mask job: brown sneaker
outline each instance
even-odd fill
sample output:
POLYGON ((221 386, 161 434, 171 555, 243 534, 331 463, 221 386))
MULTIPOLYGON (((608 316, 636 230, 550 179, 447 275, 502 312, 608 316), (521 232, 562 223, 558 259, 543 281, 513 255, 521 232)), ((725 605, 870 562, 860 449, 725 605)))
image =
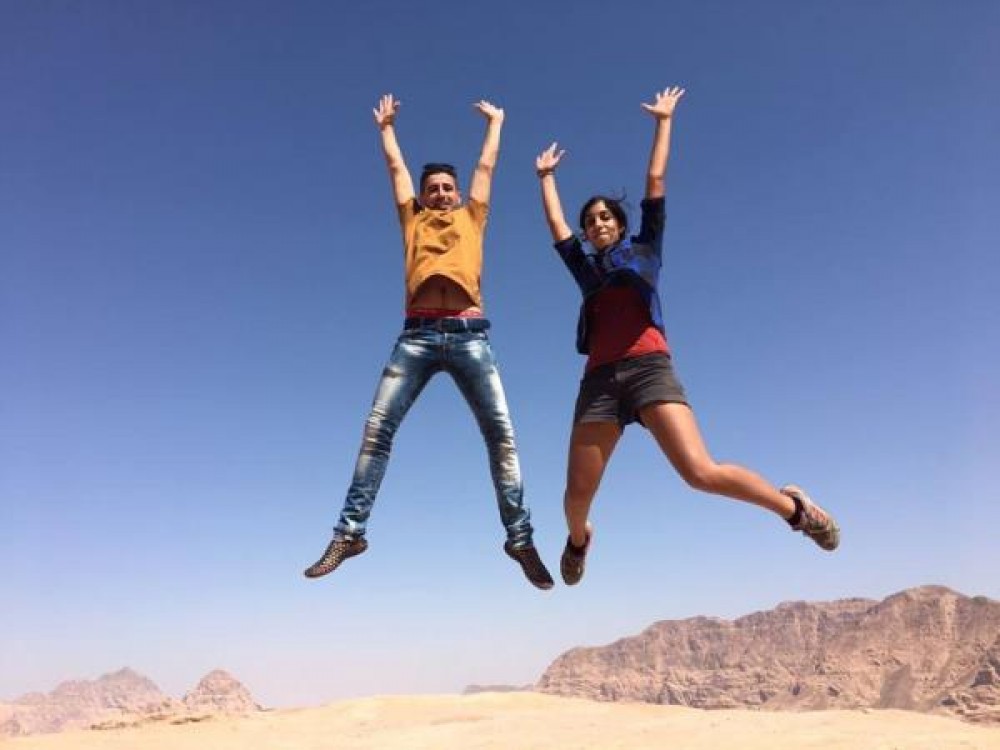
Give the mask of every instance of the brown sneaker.
POLYGON ((361 554, 367 550, 368 544, 364 537, 353 538, 339 537, 334 537, 319 560, 303 572, 305 576, 311 578, 318 578, 334 571, 344 560, 361 554))
POLYGON ((831 551, 837 548, 840 542, 840 529, 834 519, 826 512, 812 501, 802 489, 794 485, 786 485, 779 490, 795 502, 798 519, 796 523, 790 523, 793 529, 801 532, 812 540, 824 550, 831 551))
POLYGON ((586 541, 582 547, 578 547, 572 544, 572 538, 568 536, 560 563, 560 569, 562 577, 566 585, 575 585, 581 580, 584 572, 586 558, 592 538, 592 531, 588 527, 586 541))
POLYGON ((517 548, 513 547, 509 539, 504 545, 504 550, 508 556, 519 563, 526 578, 536 587, 543 590, 552 589, 554 582, 539 556, 535 547, 531 545, 517 548))

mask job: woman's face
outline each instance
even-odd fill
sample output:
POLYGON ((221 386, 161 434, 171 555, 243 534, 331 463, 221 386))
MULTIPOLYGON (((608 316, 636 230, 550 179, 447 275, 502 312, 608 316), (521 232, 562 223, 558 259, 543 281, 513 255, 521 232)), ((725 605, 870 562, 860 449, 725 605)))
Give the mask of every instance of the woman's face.
POLYGON ((603 201, 599 200, 588 208, 584 217, 584 233, 586 238, 597 251, 604 251, 618 242, 622 234, 622 228, 616 218, 603 201))

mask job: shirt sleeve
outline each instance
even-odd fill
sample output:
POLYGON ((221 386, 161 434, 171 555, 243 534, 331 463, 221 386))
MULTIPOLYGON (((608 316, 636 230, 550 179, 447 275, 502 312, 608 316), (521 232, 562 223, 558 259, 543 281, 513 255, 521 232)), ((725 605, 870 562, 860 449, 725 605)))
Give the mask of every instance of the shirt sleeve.
POLYGON ((600 285, 601 279, 599 271, 584 252, 581 242, 575 235, 571 236, 554 244, 555 248, 581 290, 584 294, 600 285))
POLYGON ((662 250, 662 240, 665 222, 665 197, 649 199, 642 199, 641 204, 641 220, 639 233, 635 238, 636 242, 653 248, 659 255, 662 250))
POLYGON ((397 211, 401 227, 405 233, 407 226, 411 224, 414 219, 416 214, 419 209, 419 205, 415 198, 397 205, 397 211))

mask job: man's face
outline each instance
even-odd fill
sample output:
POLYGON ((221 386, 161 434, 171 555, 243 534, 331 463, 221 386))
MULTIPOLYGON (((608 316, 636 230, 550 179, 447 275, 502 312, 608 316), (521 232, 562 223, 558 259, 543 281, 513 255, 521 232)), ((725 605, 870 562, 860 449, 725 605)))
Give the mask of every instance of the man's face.
POLYGON ((420 195, 420 202, 424 207, 437 210, 448 210, 458 207, 461 202, 461 196, 455 179, 451 174, 443 173, 433 173, 425 179, 420 195))

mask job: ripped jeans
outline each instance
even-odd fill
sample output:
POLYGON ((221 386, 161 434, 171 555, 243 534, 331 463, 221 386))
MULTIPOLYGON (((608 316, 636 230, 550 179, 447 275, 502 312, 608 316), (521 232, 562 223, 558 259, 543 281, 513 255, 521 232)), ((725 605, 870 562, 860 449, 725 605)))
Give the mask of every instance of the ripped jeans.
POLYGON ((442 371, 451 375, 472 410, 486 444, 499 513, 511 544, 516 548, 532 545, 532 530, 529 511, 523 502, 523 488, 513 428, 495 358, 486 331, 488 321, 479 319, 475 325, 484 330, 449 330, 447 324, 407 325, 398 338, 378 385, 367 421, 353 477, 335 532, 338 537, 359 537, 365 535, 367 522, 387 467, 394 437, 403 419, 432 376, 442 371))

